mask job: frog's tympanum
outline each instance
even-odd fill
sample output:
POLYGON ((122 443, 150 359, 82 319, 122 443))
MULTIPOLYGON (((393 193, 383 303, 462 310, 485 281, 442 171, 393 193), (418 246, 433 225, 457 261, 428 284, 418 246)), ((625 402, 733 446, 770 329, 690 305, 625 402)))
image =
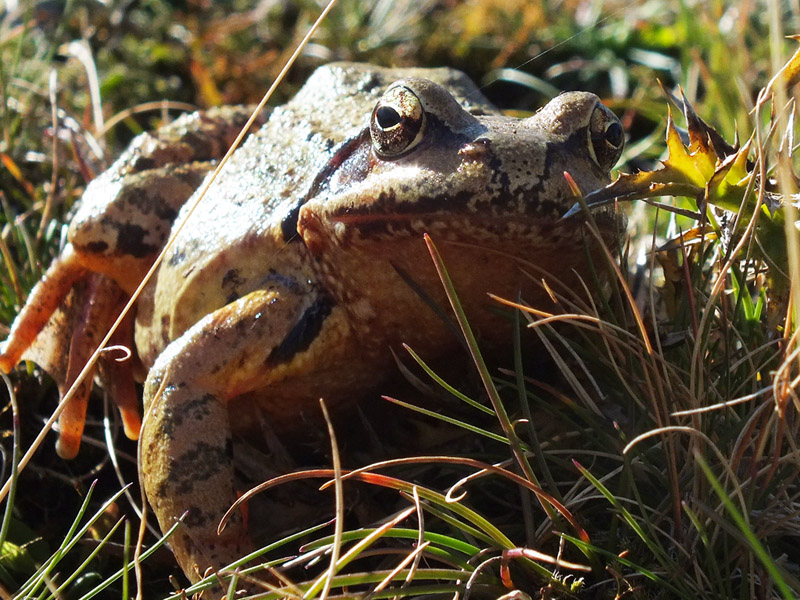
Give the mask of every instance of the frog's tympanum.
MULTIPOLYGON (((319 397, 331 406, 372 394, 383 377, 397 370, 392 352, 405 342, 430 362, 446 358, 460 342, 430 304, 448 305, 422 236, 427 232, 438 246, 471 323, 486 348, 508 343, 510 326, 486 292, 553 308, 541 278, 576 286, 588 272, 581 218, 560 218, 576 202, 565 171, 585 194, 606 184, 624 143, 620 122, 592 93, 563 93, 528 119, 502 116, 462 73, 448 69, 388 69, 356 64, 332 64, 318 69, 292 101, 272 111, 267 121, 239 148, 180 232, 117 339, 135 348, 133 363, 146 375, 140 443, 140 470, 148 499, 164 531, 186 513, 182 528, 170 541, 183 570, 193 580, 209 566, 220 567, 248 552, 251 544, 240 512, 218 537, 217 523, 236 498, 231 437, 246 426, 253 407, 283 431, 306 414, 319 412, 319 397)), ((66 388, 165 243, 171 229, 188 217, 184 205, 243 120, 243 111, 225 109, 182 118, 155 135, 142 135, 112 168, 89 185, 70 227, 67 246, 29 297, 2 349, 0 368, 8 372, 22 357, 38 361, 66 388)), ((132 368, 108 359, 100 364, 101 377, 120 404, 128 433, 135 438, 139 428, 132 368)), ((74 456, 80 439, 88 390, 84 388, 62 414, 59 453, 74 456)), ((595 214, 603 236, 612 244, 621 220, 609 211, 595 214)))

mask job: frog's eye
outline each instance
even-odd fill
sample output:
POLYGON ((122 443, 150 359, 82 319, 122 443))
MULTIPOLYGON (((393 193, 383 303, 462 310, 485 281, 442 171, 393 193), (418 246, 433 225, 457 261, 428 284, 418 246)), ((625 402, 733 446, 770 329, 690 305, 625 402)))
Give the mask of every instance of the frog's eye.
POLYGON ((417 95, 406 86, 399 84, 389 88, 383 95, 373 111, 370 124, 370 130, 373 147, 377 155, 383 158, 396 158, 412 149, 421 141, 424 129, 425 115, 422 104, 417 95))
POLYGON ((624 144, 624 132, 621 124, 617 117, 605 106, 598 104, 592 114, 589 126, 589 146, 593 159, 603 170, 607 171, 611 169, 620 157, 624 144))

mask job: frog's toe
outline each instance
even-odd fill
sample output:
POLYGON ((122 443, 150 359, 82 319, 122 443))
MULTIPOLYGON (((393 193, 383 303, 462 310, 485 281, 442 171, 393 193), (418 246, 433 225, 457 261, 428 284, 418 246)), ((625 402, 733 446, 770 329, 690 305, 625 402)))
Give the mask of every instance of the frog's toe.
MULTIPOLYGON (((135 361, 133 353, 134 343, 134 316, 131 311, 122 320, 110 339, 107 349, 99 358, 99 376, 103 388, 115 403, 120 413, 125 435, 132 440, 138 440, 141 428, 141 415, 139 407, 139 397, 136 389, 132 363, 135 361)), ((111 316, 115 315, 121 310, 121 306, 111 312, 111 316)))
POLYGON ((76 282, 87 275, 87 271, 81 264, 71 245, 67 245, 59 258, 55 259, 42 278, 32 290, 25 304, 16 318, 0 355, 0 369, 7 373, 14 368, 62 303, 76 282))
POLYGON ((130 358, 123 357, 120 361, 113 357, 100 357, 100 378, 103 386, 115 403, 120 413, 124 432, 128 439, 135 440, 139 438, 142 422, 139 407, 139 400, 133 377, 130 358))
POLYGON ((87 378, 77 387, 72 396, 63 409, 58 422, 59 435, 56 445, 56 452, 61 458, 69 460, 75 457, 79 450, 85 423, 85 418, 89 395, 91 390, 91 378, 87 378))
POLYGON ((7 343, 3 341, 0 345, 0 371, 7 374, 13 369, 17 361, 14 361, 14 357, 10 355, 7 351, 7 343))

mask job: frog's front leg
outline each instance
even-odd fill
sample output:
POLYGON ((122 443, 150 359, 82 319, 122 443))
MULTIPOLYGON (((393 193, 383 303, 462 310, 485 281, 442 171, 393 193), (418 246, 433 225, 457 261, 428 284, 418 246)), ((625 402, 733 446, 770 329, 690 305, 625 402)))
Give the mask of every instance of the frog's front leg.
MULTIPOLYGON (((95 351, 105 333, 122 308, 124 297, 116 283, 107 277, 88 271, 81 263, 71 244, 67 244, 60 257, 55 259, 40 282, 35 286, 14 323, 7 339, 0 347, 0 370, 7 373, 23 358, 35 361, 55 379, 62 399, 73 386, 89 358, 95 351), (45 329, 46 335, 39 335, 45 329)), ((92 377, 89 373, 64 407, 59 418, 59 437, 56 449, 62 458, 72 458, 77 454, 84 426, 87 403, 91 389, 92 377)), ((138 438, 139 420, 138 402, 121 396, 127 403, 119 404, 127 435, 133 439, 138 438)), ((130 374, 119 375, 120 367, 114 384, 121 389, 133 388, 133 380, 130 374)))
MULTIPOLYGON (((172 548, 184 572, 194 581, 209 567, 220 568, 241 557, 252 547, 241 513, 234 514, 221 536, 216 533, 220 519, 237 497, 234 481, 229 401, 241 394, 263 389, 267 397, 271 387, 292 376, 298 362, 316 353, 314 340, 324 336, 327 342, 338 337, 346 346, 348 331, 344 318, 321 291, 281 287, 251 293, 207 316, 167 347, 150 371, 145 387, 145 414, 140 445, 140 470, 147 496, 164 532, 185 514, 183 525, 170 540, 172 548)), ((327 359, 337 352, 323 352, 323 356, 312 356, 314 361, 327 359)))

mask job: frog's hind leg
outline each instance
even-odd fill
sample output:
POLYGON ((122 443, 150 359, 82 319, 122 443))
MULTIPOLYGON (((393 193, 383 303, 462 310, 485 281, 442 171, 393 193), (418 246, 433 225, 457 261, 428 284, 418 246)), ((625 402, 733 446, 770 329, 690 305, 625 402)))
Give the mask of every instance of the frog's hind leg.
POLYGON ((330 300, 311 291, 280 287, 276 289, 255 291, 206 316, 166 348, 150 371, 145 386, 145 412, 140 443, 140 470, 143 486, 164 532, 183 516, 182 525, 169 540, 176 557, 189 578, 195 581, 210 567, 218 569, 243 556, 252 546, 241 511, 234 513, 221 535, 216 534, 219 520, 236 499, 229 405, 229 401, 239 395, 269 387, 292 375, 296 363, 315 351, 309 348, 324 328, 342 332, 341 315, 331 312, 330 300))

